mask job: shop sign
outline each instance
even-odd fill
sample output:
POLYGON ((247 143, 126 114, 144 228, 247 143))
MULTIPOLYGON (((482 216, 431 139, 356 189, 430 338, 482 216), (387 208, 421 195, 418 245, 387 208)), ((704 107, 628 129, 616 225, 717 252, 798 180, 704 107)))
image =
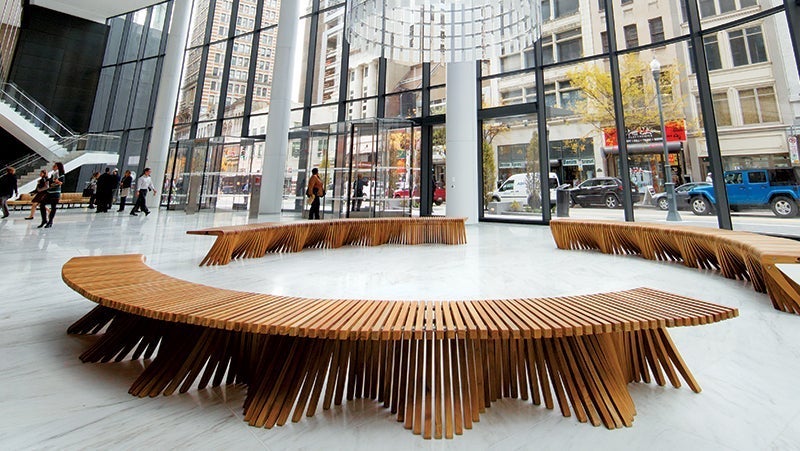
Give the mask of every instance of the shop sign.
MULTIPOLYGON (((626 144, 645 143, 653 143, 662 141, 661 131, 657 129, 643 128, 628 131, 626 138, 626 144)), ((677 142, 686 141, 686 135, 685 124, 683 120, 671 121, 665 123, 666 138, 667 142, 677 142)), ((618 146, 618 141, 617 133, 615 127, 603 128, 605 147, 618 146)))
POLYGON ((798 137, 795 135, 793 135, 788 137, 788 144, 791 163, 794 166, 800 165, 800 152, 798 152, 798 137))

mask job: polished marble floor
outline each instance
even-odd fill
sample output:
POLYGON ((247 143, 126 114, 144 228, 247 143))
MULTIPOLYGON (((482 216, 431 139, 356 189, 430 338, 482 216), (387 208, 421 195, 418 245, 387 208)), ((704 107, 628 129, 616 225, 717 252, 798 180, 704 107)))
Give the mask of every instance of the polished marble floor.
MULTIPOLYGON (((210 246, 213 238, 185 235, 187 229, 248 222, 245 213, 185 215, 181 212, 158 211, 148 217, 113 213, 95 214, 76 209, 60 211, 52 229, 35 229, 36 221, 24 221, 20 211, 0 222, 2 295, 0 306, 0 449, 287 449, 308 448, 351 449, 665 449, 798 449, 800 445, 800 317, 773 310, 766 296, 754 292, 747 284, 675 265, 590 252, 558 251, 546 227, 491 224, 469 226, 467 246, 420 245, 307 251, 236 262, 224 267, 200 268, 197 264, 210 246), (372 401, 350 402, 294 424, 269 430, 250 427, 242 421, 243 387, 197 390, 181 395, 141 399, 126 394, 129 386, 142 370, 142 361, 83 365, 77 358, 93 339, 65 335, 66 328, 94 305, 63 285, 59 268, 72 256, 143 252, 154 268, 180 278, 222 287, 312 297, 419 299, 465 299, 568 295, 648 286, 739 308, 740 318, 702 327, 671 329, 671 334, 704 391, 636 384, 630 387, 638 410, 633 427, 614 431, 594 427, 520 400, 502 400, 486 411, 474 428, 452 441, 426 441, 402 428, 389 413, 372 401)), ((293 218, 261 217, 261 221, 293 218)))

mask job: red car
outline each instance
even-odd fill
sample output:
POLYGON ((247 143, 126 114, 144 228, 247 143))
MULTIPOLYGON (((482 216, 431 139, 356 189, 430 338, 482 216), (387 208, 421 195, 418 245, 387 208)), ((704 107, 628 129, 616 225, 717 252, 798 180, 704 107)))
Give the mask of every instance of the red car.
MULTIPOLYGON (((437 206, 440 205, 446 201, 446 192, 445 188, 437 185, 434 191, 433 201, 437 206)), ((393 194, 393 198, 405 198, 409 197, 408 188, 400 188, 402 189, 395 190, 393 194)), ((412 192, 413 197, 419 197, 419 187, 415 186, 412 192)))

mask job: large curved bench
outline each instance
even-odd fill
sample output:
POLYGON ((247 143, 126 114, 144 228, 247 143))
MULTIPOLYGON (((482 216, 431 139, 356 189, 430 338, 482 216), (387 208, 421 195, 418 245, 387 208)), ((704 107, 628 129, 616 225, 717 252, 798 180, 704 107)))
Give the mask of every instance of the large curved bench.
POLYGON ((414 218, 389 218, 343 219, 320 221, 308 221, 288 223, 259 223, 234 226, 225 226, 192 231, 187 231, 187 234, 216 236, 215 243, 199 265, 225 265, 235 258, 257 258, 272 252, 298 252, 305 248, 338 248, 345 245, 375 246, 385 244, 406 244, 410 245, 428 243, 451 244, 466 244, 465 218, 429 217, 418 217, 414 218))
POLYGON ((354 398, 376 398, 408 429, 427 438, 450 438, 472 427, 486 407, 501 397, 520 397, 553 410, 556 402, 565 417, 574 413, 579 421, 614 428, 631 425, 636 411, 626 383, 644 381, 681 386, 679 374, 696 393, 700 390, 665 328, 704 324, 735 317, 738 310, 646 288, 610 293, 567 297, 469 301, 392 301, 309 299, 226 290, 175 279, 146 266, 142 255, 75 257, 63 265, 62 276, 67 286, 100 305, 68 328, 70 334, 103 334, 80 358, 85 362, 102 362, 155 357, 128 391, 139 397, 188 391, 189 387, 239 383, 248 384, 243 416, 250 425, 268 427, 314 415, 321 403, 324 410, 354 398))
POLYGON ((651 260, 675 261, 694 268, 719 270, 723 276, 731 279, 750 280, 755 291, 768 294, 775 309, 800 315, 800 285, 781 271, 777 265, 800 263, 800 242, 788 239, 768 236, 753 233, 711 228, 635 222, 567 219, 555 219, 550 222, 551 233, 559 249, 595 249, 608 254, 627 254, 638 255, 651 260))

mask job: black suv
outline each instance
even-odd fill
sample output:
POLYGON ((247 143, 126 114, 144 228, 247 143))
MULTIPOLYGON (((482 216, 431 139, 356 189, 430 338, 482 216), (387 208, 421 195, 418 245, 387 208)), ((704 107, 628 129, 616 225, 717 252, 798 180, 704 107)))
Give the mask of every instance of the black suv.
MULTIPOLYGON (((623 192, 623 185, 620 179, 613 177, 600 177, 586 180, 576 187, 569 190, 571 203, 583 207, 598 205, 610 208, 617 208, 622 206, 623 192)), ((639 192, 637 185, 631 185, 631 193, 634 204, 639 202, 643 199, 643 194, 639 192)))

